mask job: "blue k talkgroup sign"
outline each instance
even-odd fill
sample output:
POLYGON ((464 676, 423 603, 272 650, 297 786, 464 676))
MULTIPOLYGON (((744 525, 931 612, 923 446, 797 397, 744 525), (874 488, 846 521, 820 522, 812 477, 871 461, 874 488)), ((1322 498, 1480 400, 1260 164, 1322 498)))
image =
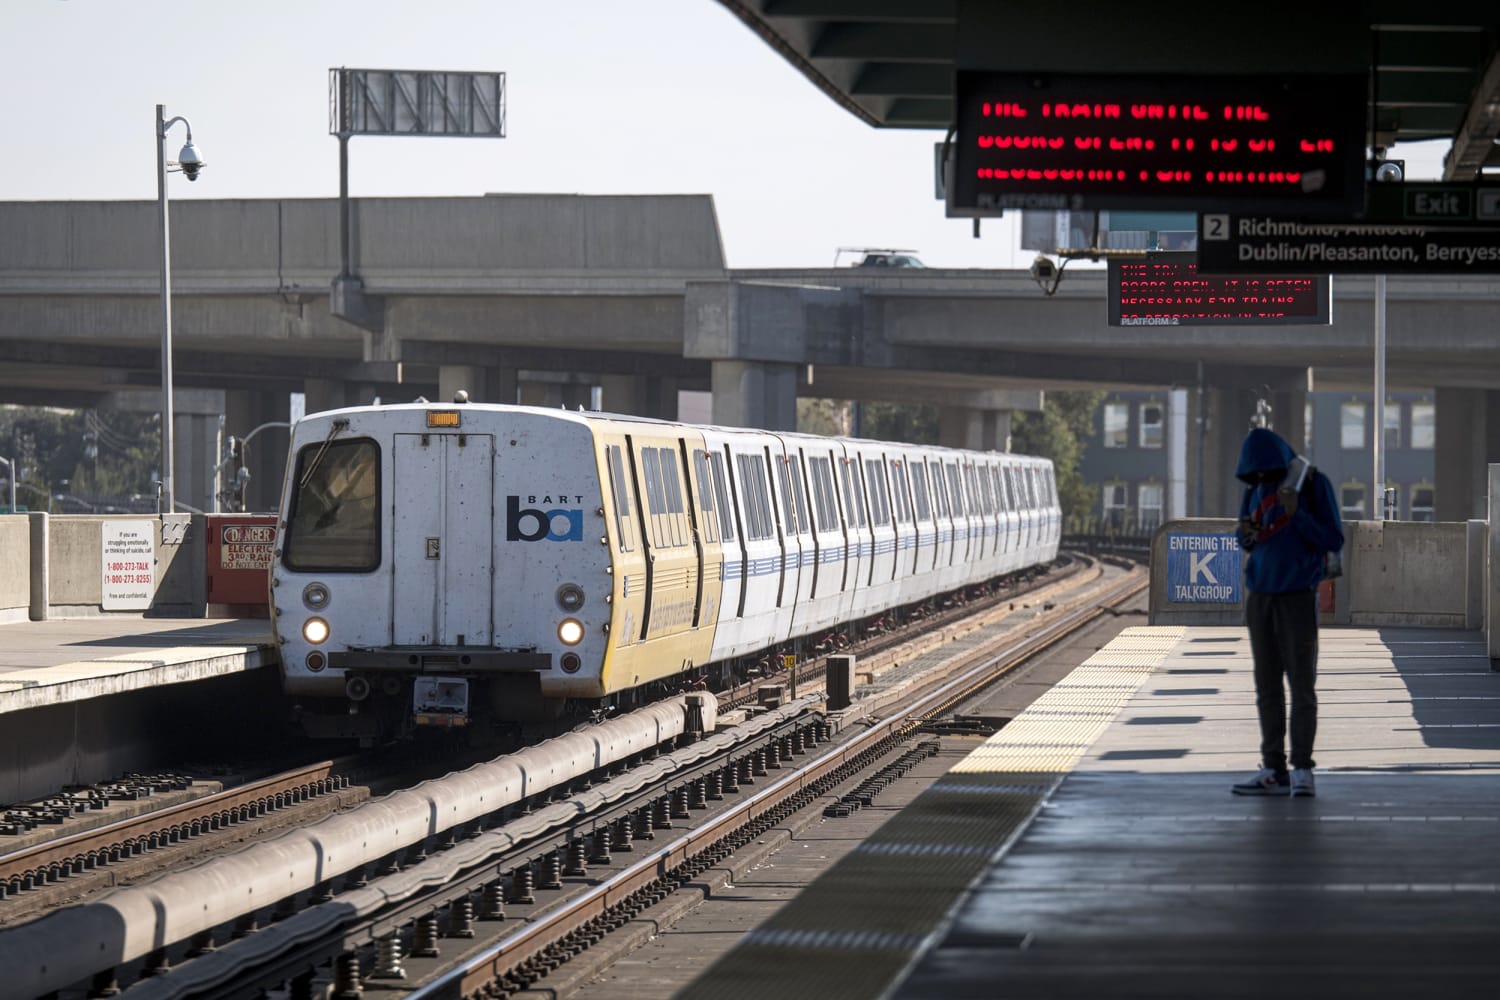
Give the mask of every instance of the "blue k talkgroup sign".
POLYGON ((1229 534, 1203 534, 1169 533, 1167 559, 1167 601, 1174 602, 1238 603, 1242 597, 1241 570, 1242 554, 1235 535, 1229 534))

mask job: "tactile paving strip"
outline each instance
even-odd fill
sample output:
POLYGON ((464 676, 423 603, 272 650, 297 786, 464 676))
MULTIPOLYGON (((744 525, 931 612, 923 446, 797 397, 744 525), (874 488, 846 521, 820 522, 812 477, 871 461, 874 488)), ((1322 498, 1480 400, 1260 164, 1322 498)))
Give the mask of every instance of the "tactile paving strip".
POLYGON ((824 1000, 831 996, 877 997, 886 991, 936 938, 964 892, 1009 845, 1043 801, 1183 636, 1185 628, 1136 626, 1127 630, 1063 679, 804 891, 678 994, 684 1000, 732 1000, 737 997, 824 1000))

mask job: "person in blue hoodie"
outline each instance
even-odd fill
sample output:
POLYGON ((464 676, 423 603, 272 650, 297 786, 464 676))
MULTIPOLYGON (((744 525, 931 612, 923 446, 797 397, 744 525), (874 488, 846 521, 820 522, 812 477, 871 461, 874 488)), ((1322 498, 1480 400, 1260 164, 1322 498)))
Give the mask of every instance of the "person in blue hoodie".
POLYGON ((1324 579, 1327 554, 1343 549, 1344 535, 1334 488, 1326 476, 1295 454, 1290 445, 1273 431, 1256 426, 1243 441, 1236 477, 1247 484, 1236 534, 1245 558, 1246 618, 1251 646, 1261 742, 1261 768, 1253 777, 1232 787, 1234 794, 1314 796, 1313 751, 1317 721, 1316 671, 1318 640, 1317 585, 1324 579), (1288 728, 1283 678, 1291 693, 1289 775, 1285 739, 1288 728))

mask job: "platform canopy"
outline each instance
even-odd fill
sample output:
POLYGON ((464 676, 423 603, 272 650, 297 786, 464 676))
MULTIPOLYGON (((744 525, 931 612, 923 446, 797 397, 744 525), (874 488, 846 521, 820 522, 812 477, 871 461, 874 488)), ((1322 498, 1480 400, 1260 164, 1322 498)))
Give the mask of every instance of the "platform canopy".
POLYGON ((1500 6, 1491 0, 1459 0, 1422 5, 1384 0, 1344 4, 1256 3, 1252 14, 1242 5, 1187 4, 1154 6, 1147 15, 1137 5, 1098 0, 1028 5, 990 0, 719 0, 836 102, 872 126, 948 130, 955 122, 955 77, 960 70, 1144 73, 1320 72, 1372 68, 1370 147, 1387 150, 1401 142, 1450 140, 1444 179, 1469 180, 1500 165, 1500 6))

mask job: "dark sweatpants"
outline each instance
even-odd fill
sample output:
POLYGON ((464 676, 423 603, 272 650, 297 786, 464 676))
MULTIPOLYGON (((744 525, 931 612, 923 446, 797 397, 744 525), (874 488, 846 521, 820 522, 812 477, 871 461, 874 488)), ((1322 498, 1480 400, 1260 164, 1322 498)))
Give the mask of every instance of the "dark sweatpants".
POLYGON ((1261 735, 1261 766, 1284 772, 1288 763, 1285 746, 1287 722, 1283 675, 1291 692, 1291 768, 1313 768, 1312 755, 1317 723, 1317 698, 1315 690, 1318 628, 1316 590, 1279 594, 1247 593, 1246 616, 1253 658, 1257 708, 1261 735))

